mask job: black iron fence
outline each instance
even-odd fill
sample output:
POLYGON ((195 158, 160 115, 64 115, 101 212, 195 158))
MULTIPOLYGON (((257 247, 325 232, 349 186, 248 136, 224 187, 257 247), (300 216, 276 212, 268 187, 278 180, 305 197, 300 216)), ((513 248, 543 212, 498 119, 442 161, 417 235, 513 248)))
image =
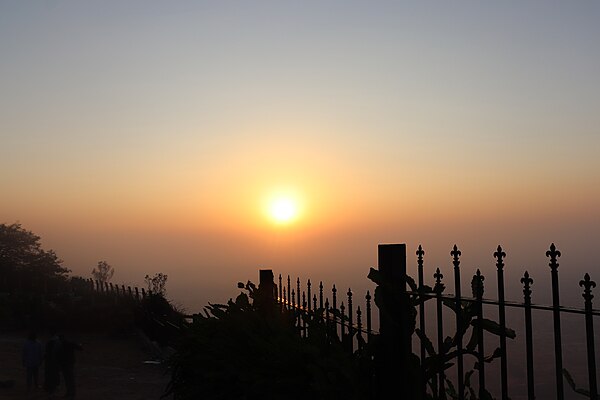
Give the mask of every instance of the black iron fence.
MULTIPOLYGON (((585 320, 586 352, 589 390, 577 389, 577 393, 598 400, 593 317, 600 315, 600 310, 592 308, 592 290, 596 285, 587 272, 579 283, 583 291, 584 308, 565 307, 560 304, 558 272, 560 253, 553 243, 545 254, 549 259, 552 287, 552 305, 533 304, 531 300, 533 279, 526 270, 520 280, 523 288, 523 302, 505 301, 504 261, 506 254, 500 245, 493 253, 496 263, 497 299, 484 298, 484 277, 478 269, 471 279, 471 296, 463 296, 461 286, 460 251, 456 244, 450 253, 453 267, 453 293, 445 293, 444 277, 438 268, 433 275, 435 282, 432 288, 426 284, 424 274, 424 250, 420 245, 416 252, 418 280, 414 281, 406 273, 406 245, 379 245, 379 274, 394 285, 397 295, 410 301, 419 316, 411 315, 410 308, 401 306, 394 309, 395 315, 379 310, 379 329, 373 327, 372 294, 368 291, 359 297, 349 289, 340 294, 335 286, 324 288, 322 281, 314 288, 310 279, 304 284, 298 279, 284 278, 279 274, 275 296, 281 310, 291 310, 295 312, 296 323, 302 335, 311 335, 306 322, 308 318, 321 318, 329 324, 333 336, 338 337, 350 352, 360 350, 371 342, 375 336, 379 336, 378 345, 390 348, 374 363, 385 362, 386 369, 379 372, 379 383, 384 386, 378 393, 389 393, 400 386, 404 394, 411 383, 407 381, 410 355, 413 351, 411 336, 415 333, 419 338, 418 353, 421 370, 421 382, 414 398, 421 398, 425 391, 434 399, 456 398, 461 400, 473 394, 469 381, 472 373, 465 372, 465 356, 476 357, 477 391, 480 399, 487 397, 485 365, 495 359, 499 360, 500 398, 506 400, 511 396, 524 394, 509 393, 508 374, 507 338, 514 338, 514 332, 506 325, 506 312, 507 308, 522 309, 524 317, 527 399, 536 399, 536 386, 534 378, 534 352, 532 310, 551 311, 553 320, 555 392, 558 400, 565 399, 564 378, 573 386, 567 371, 563 367, 561 327, 561 314, 582 314, 585 320), (455 321, 456 331, 452 337, 444 337, 443 327, 452 317, 455 321), (434 318, 436 341, 427 337, 427 317, 434 318), (497 322, 485 318, 484 304, 497 309, 497 322), (455 364, 454 383, 445 375, 448 370, 444 363, 450 360, 455 364), (424 305, 429 298, 435 302, 435 310, 432 316, 424 305), (485 339, 484 332, 492 332, 497 338, 497 344, 485 339), (466 323, 472 327, 470 338, 465 337, 466 323), (498 347, 487 356, 484 350, 490 345, 498 347), (444 315, 444 305, 453 311, 444 315)), ((393 302, 389 291, 382 290, 379 305, 393 302)), ((273 276, 270 271, 261 275, 261 281, 273 276)))

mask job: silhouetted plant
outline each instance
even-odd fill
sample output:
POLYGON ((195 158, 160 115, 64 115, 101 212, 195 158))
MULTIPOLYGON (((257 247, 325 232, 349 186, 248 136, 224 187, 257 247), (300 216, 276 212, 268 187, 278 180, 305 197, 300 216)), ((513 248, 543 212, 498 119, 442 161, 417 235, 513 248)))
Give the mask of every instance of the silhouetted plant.
MULTIPOLYGON (((436 298, 432 296, 437 289, 442 293, 445 288, 442 284, 434 289, 425 285, 420 292, 413 278, 406 276, 406 283, 414 294, 406 294, 398 287, 401 283, 388 278, 379 271, 371 268, 368 276, 377 286, 374 293, 374 300, 381 313, 385 314, 398 326, 404 326, 407 334, 411 336, 416 334, 424 345, 428 356, 422 361, 424 373, 423 379, 432 393, 437 393, 438 389, 436 378, 440 372, 449 368, 454 365, 453 360, 460 355, 469 355, 478 358, 476 329, 471 329, 470 338, 459 353, 457 344, 459 339, 468 337, 468 329, 477 327, 479 323, 484 331, 500 336, 502 327, 496 322, 485 318, 477 319, 477 303, 472 301, 462 301, 458 307, 454 299, 443 299, 443 304, 454 312, 460 322, 458 331, 444 339, 442 348, 436 351, 431 341, 426 334, 416 327, 417 307, 428 300, 436 298), (408 318, 408 323, 404 325, 400 319, 402 314, 408 318), (383 291, 390 295, 384 298, 383 291)), ((466 372, 464 379, 465 385, 464 398, 470 400, 478 399, 477 394, 470 384, 472 373, 480 368, 476 360, 472 370, 466 372)), ((458 394, 451 381, 446 379, 446 393, 450 398, 458 399, 458 394)), ((419 357, 413 353, 409 360, 413 365, 407 370, 418 371, 421 367, 419 363, 419 357)), ((491 354, 483 357, 484 362, 488 363, 501 356, 500 348, 496 348, 491 354)), ((509 338, 514 339, 516 335, 514 330, 506 328, 504 334, 509 338)), ((492 399, 491 393, 482 389, 480 399, 492 399)), ((428 399, 433 397, 429 393, 425 393, 423 398, 428 399)), ((476 289, 473 282, 472 287, 474 298, 476 289)))
MULTIPOLYGON (((297 317, 292 311, 281 311, 273 299, 250 282, 239 286, 245 291, 226 304, 209 304, 202 314, 194 315, 193 322, 177 346, 177 352, 170 361, 172 369, 172 379, 168 388, 168 394, 173 394, 175 399, 314 399, 356 399, 365 398, 357 359, 343 350, 339 341, 329 335, 327 324, 320 318, 305 317, 310 334, 302 338, 294 322, 297 317)), ((316 315, 322 315, 322 309, 316 315)))
POLYGON ((164 297, 166 293, 166 284, 168 276, 162 273, 156 273, 152 278, 148 275, 145 276, 145 281, 148 291, 153 294, 162 296, 164 297))
POLYGON ((103 283, 108 282, 111 280, 115 272, 113 267, 105 261, 99 261, 96 267, 92 271, 93 279, 103 283))

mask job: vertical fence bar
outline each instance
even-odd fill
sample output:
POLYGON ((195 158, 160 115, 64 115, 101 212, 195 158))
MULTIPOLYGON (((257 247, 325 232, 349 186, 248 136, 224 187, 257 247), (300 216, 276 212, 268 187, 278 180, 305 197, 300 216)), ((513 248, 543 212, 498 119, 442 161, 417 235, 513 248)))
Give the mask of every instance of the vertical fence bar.
POLYGON ((376 354, 377 376, 379 380, 376 384, 379 388, 379 398, 387 400, 386 394, 402 392, 406 398, 415 399, 419 397, 420 386, 415 378, 418 373, 410 368, 409 358, 412 353, 411 338, 409 334, 409 327, 411 323, 410 308, 406 291, 406 244, 379 244, 378 249, 378 268, 382 276, 386 279, 397 284, 398 290, 382 287, 381 299, 384 303, 399 307, 397 312, 394 316, 380 311, 380 333, 379 337, 384 351, 380 351, 376 354))
POLYGON ((322 309, 323 309, 323 283, 324 282, 320 281, 319 288, 319 308, 322 309))
POLYGON ((306 299, 306 292, 304 291, 302 291, 302 312, 305 313, 306 311, 307 306, 306 299))
POLYGON ((303 330, 303 334, 306 339, 307 336, 307 328, 306 321, 304 317, 306 314, 307 306, 306 295, 306 294, 303 290, 302 295, 302 307, 301 318, 303 330))
POLYGON ((317 297, 315 293, 313 296, 313 310, 316 310, 317 308, 317 297))
POLYGON ((500 245, 498 245, 497 249, 493 254, 494 258, 496 258, 498 293, 499 313, 500 335, 499 334, 501 355, 500 363, 501 369, 501 386, 502 400, 508 400, 507 356, 506 345, 506 328, 505 305, 504 280, 504 276, 503 272, 504 264, 503 259, 507 256, 500 245))
POLYGON ((279 301, 282 308, 283 306, 283 291, 282 282, 282 278, 281 274, 279 274, 278 279, 279 298, 279 301))
POLYGON ((328 337, 330 334, 330 322, 329 301, 327 297, 325 300, 325 318, 326 330, 328 337))
MULTIPOLYGON (((419 328, 422 333, 425 334, 425 315, 424 282, 423 257, 425 253, 421 245, 420 244, 416 252, 417 258, 418 282, 418 289, 420 294, 419 315, 419 328)), ((421 384, 421 390, 423 394, 426 393, 427 387, 427 381, 425 377, 425 366, 426 350, 424 341, 420 340, 420 365, 422 381, 421 384)))
POLYGON ((441 296, 444 290, 444 286, 441 281, 443 277, 438 267, 433 275, 436 281, 434 289, 436 296, 437 329, 438 349, 438 355, 440 355, 439 361, 439 372, 438 399, 446 399, 445 386, 445 375, 443 366, 444 362, 441 356, 444 353, 443 348, 444 344, 443 331, 442 299, 441 296))
POLYGON ((357 309, 357 336, 358 350, 362 350, 362 343, 363 339, 362 334, 362 330, 361 311, 360 306, 358 306, 357 309))
POLYGON ((311 283, 310 279, 308 279, 307 286, 307 291, 308 307, 308 311, 310 314, 311 308, 311 283))
POLYGON ((458 399, 463 400, 465 387, 464 384, 464 371, 463 348, 463 334, 462 336, 464 322, 462 320, 461 288, 460 266, 460 262, 459 258, 462 253, 455 244, 450 254, 453 258, 455 293, 456 320, 457 342, 457 373, 458 399))
MULTIPOLYGON (((335 284, 333 284, 332 291, 332 306, 333 310, 337 310, 337 290, 335 284)), ((336 321, 337 321, 336 313, 333 313, 333 323, 334 321, 333 328, 336 332, 337 335, 337 325, 336 321)), ((343 317, 341 321, 341 322, 343 326, 343 317)))
POLYGON ((284 307, 289 310, 289 302, 286 301, 287 296, 286 289, 284 286, 283 291, 283 298, 282 302, 284 302, 284 307))
POLYGON ((484 342, 483 329, 483 302, 482 304, 484 287, 483 281, 485 279, 478 268, 472 280, 473 291, 476 299, 477 315, 477 325, 476 329, 477 331, 478 363, 479 393, 479 397, 483 399, 485 388, 484 342))
POLYGON ((557 400, 564 400, 564 390, 562 370, 563 369, 562 360, 561 328, 560 323, 560 309, 559 292, 558 269, 559 264, 556 259, 561 256, 561 252, 557 250, 553 242, 545 256, 550 257, 550 261, 549 265, 551 269, 552 285, 553 316, 554 324, 554 336, 555 358, 555 370, 557 393, 557 400))
POLYGON ((340 325, 341 323, 340 332, 341 332, 340 339, 344 347, 346 342, 345 329, 345 321, 344 323, 345 309, 344 303, 343 300, 340 306, 340 325))
POLYGON ((352 297, 353 295, 351 289, 349 288, 347 293, 348 305, 348 334, 349 338, 348 342, 349 342, 348 346, 351 353, 353 352, 353 336, 354 332, 353 321, 353 306, 352 297))
POLYGON ((301 300, 300 294, 301 294, 300 278, 298 276, 297 281, 297 289, 296 293, 297 295, 298 311, 297 323, 300 328, 302 320, 301 315, 302 311, 301 310, 302 305, 301 300))
POLYGON ((592 309, 592 302, 593 296, 591 292, 592 288, 596 287, 596 283, 590 279, 589 273, 586 273, 583 280, 580 281, 579 285, 584 288, 583 296, 585 300, 585 312, 586 332, 587 350, 588 372, 589 381, 590 399, 593 400, 598 400, 598 393, 596 377, 595 351, 594 340, 594 331, 592 309))
POLYGON ((372 328, 371 313, 371 296, 369 291, 367 291, 367 293, 365 297, 366 301, 366 314, 367 336, 367 342, 370 343, 371 341, 372 328))
POLYGON ((287 278, 287 299, 288 309, 290 308, 291 304, 291 284, 290 275, 288 275, 287 278))
POLYGON ((297 284, 296 288, 296 292, 298 297, 298 304, 300 307, 300 296, 301 290, 300 279, 298 276, 297 280, 296 284, 297 284))
POLYGON ((525 315, 526 352, 527 366, 527 376, 528 396, 528 400, 535 400, 533 363, 533 339, 531 301, 531 292, 530 285, 533 284, 533 279, 530 278, 528 271, 525 271, 523 278, 520 280, 524 287, 523 291, 524 295, 525 315))

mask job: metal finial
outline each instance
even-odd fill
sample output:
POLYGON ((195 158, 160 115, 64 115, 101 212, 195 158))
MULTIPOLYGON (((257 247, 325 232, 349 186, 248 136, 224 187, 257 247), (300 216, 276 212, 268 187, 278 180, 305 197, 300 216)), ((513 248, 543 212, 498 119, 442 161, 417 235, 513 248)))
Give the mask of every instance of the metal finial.
POLYGON ((530 296, 532 292, 531 293, 530 285, 533 284, 533 280, 530 276, 528 272, 529 271, 525 271, 524 275, 520 280, 520 281, 524 286, 523 292, 526 297, 530 296))
POLYGON ((550 257, 550 261, 549 265, 552 270, 556 270, 558 268, 559 264, 557 261, 557 257, 561 257, 561 252, 555 249, 557 248, 553 242, 550 247, 550 250, 546 252, 546 257, 550 257))
POLYGON ((421 245, 419 245, 418 248, 417 252, 416 250, 416 254, 418 257, 418 262, 421 266, 422 265, 423 257, 425 253, 421 245))
POLYGON ((445 287, 443 283, 441 281, 443 277, 443 275, 440 271, 439 266, 433 276, 436 280, 436 282, 434 287, 434 291, 440 295, 443 291, 445 287))
POLYGON ((483 280, 484 282, 485 278, 481 273, 479 269, 477 269, 476 273, 473 277, 471 283, 472 290, 473 294, 474 297, 478 297, 483 295, 484 287, 483 280))
POLYGON ((457 267, 460 262, 459 263, 459 258, 462 254, 460 250, 458 248, 456 244, 453 246, 453 250, 450 253, 450 254, 453 258, 453 264, 457 267))
POLYGON ((583 280, 580 281, 579 284, 582 287, 584 287, 584 293, 581 295, 583 296, 585 300, 590 300, 594 297, 591 292, 591 289, 596 287, 596 283, 590 279, 590 277, 588 273, 586 273, 583 280))
POLYGON ((498 245, 497 250, 493 253, 493 257, 497 259, 496 265, 499 270, 503 269, 504 265, 503 259, 506 257, 506 253, 505 253, 500 245, 498 245))

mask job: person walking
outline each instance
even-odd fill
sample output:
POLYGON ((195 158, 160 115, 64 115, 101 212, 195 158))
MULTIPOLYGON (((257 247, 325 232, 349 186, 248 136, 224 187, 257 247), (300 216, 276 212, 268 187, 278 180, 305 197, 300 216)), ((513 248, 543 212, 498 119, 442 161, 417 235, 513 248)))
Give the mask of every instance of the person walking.
POLYGON ((74 399, 75 395, 75 350, 79 351, 82 350, 82 345, 66 339, 63 335, 60 336, 61 350, 59 360, 59 365, 65 382, 66 392, 65 397, 69 399, 74 399))
POLYGON ((61 353, 61 342, 55 328, 50 330, 51 336, 46 344, 45 351, 45 375, 44 388, 49 395, 52 395, 56 390, 60 382, 60 370, 59 357, 61 353))
POLYGON ((39 368, 42 362, 43 354, 42 344, 37 340, 37 336, 35 332, 31 332, 28 337, 23 347, 22 358, 23 365, 26 370, 26 378, 27 390, 30 391, 33 386, 36 390, 38 387, 38 380, 39 368))

